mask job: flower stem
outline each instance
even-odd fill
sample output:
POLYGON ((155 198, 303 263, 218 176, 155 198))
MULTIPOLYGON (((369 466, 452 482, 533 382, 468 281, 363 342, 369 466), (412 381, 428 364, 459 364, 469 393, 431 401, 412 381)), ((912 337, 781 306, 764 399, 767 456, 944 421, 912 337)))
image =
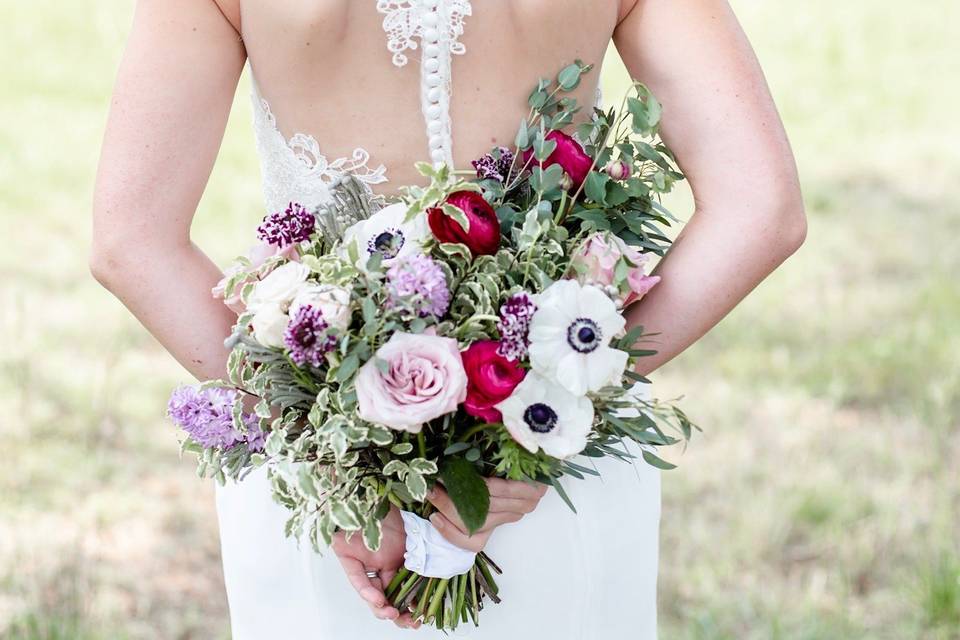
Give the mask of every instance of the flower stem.
POLYGON ((474 426, 469 429, 460 437, 459 442, 466 442, 469 438, 478 433, 490 427, 491 425, 487 423, 483 423, 474 426))
POLYGON ((422 430, 417 434, 417 439, 419 455, 422 458, 426 458, 426 449, 425 436, 422 430))
POLYGON ((406 567, 401 567, 397 573, 386 588, 385 593, 386 596, 389 600, 394 601, 394 593, 401 585, 411 573, 406 567))
MULTIPOLYGON (((435 619, 437 616, 438 610, 446 593, 449 579, 441 579, 434 588, 434 592, 431 601, 427 610, 425 619, 428 621, 435 619)), ((442 618, 439 622, 438 628, 442 628, 442 618)))

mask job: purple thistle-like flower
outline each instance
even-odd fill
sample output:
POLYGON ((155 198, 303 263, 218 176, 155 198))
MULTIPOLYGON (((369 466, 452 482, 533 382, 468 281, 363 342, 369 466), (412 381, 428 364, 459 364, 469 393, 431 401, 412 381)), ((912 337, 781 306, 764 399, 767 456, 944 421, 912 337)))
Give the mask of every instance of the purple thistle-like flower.
POLYGON ((500 320, 497 325, 501 338, 498 353, 509 360, 517 360, 525 358, 528 353, 529 341, 528 337, 531 319, 537 308, 526 292, 518 292, 507 299, 500 309, 500 320))
POLYGON ((386 273, 390 306, 406 306, 423 318, 430 315, 441 318, 448 310, 451 296, 444 271, 431 257, 421 254, 416 254, 393 264, 386 273))
POLYGON ((335 349, 337 345, 337 337, 328 333, 329 325, 323 318, 321 310, 311 305, 303 305, 298 309, 296 314, 289 323, 284 335, 284 343, 291 353, 291 359, 299 366, 309 363, 316 367, 320 366, 325 354, 335 349))
POLYGON ((498 147, 498 157, 488 153, 471 163, 476 170, 479 179, 493 179, 504 184, 514 160, 514 153, 505 147, 498 147))
POLYGON ((314 214, 307 210, 300 204, 291 202, 285 211, 274 213, 265 217, 262 223, 258 228, 258 237, 265 242, 283 248, 309 239, 315 230, 316 220, 314 214))
POLYGON ((243 440, 243 435, 234 429, 232 410, 238 394, 234 390, 215 387, 203 388, 192 386, 181 386, 172 393, 168 405, 168 416, 196 442, 206 448, 229 448, 243 440))

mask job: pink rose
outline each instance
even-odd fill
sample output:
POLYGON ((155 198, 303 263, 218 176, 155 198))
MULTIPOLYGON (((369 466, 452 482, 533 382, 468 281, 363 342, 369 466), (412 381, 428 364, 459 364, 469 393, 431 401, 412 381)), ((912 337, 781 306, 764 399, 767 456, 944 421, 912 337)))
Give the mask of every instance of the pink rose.
POLYGON ((251 263, 251 269, 258 269, 269 259, 278 255, 283 257, 291 261, 299 261, 299 255, 295 244, 288 245, 283 248, 261 241, 252 247, 248 252, 247 256, 251 263))
POLYGON ((240 297, 240 292, 245 284, 254 282, 266 276, 272 269, 260 269, 268 259, 278 255, 292 261, 299 261, 299 256, 296 245, 290 245, 282 249, 276 246, 263 242, 258 242, 247 252, 247 257, 250 262, 250 267, 234 265, 227 269, 223 277, 211 291, 214 298, 223 299, 225 305, 239 315, 245 311, 245 307, 240 297), (234 294, 226 298, 226 287, 229 280, 242 271, 248 271, 248 276, 234 287, 234 294))
POLYGON ((494 210, 481 194, 473 191, 459 191, 449 195, 445 202, 464 211, 469 222, 469 230, 465 231, 458 222, 446 214, 439 208, 428 209, 428 223, 433 234, 440 242, 459 243, 466 245, 474 256, 496 254, 500 245, 500 223, 494 210))
POLYGON ((361 367, 355 382, 359 407, 359 416, 367 421, 385 425, 394 429, 418 434, 424 423, 454 411, 467 395, 467 379, 456 340, 427 334, 413 334, 397 332, 377 351, 376 356, 361 367), (377 364, 376 359, 386 361, 385 373, 377 364))
POLYGON ((468 349, 461 353, 463 364, 468 380, 467 393, 464 407, 467 413, 489 423, 502 422, 502 413, 493 406, 509 397, 517 385, 524 379, 526 372, 516 361, 509 360, 498 353, 500 342, 491 340, 480 340, 472 344, 468 349))
POLYGON ((593 164, 592 158, 586 154, 583 148, 575 139, 561 131, 555 130, 546 134, 545 139, 554 141, 558 144, 555 149, 542 164, 534 158, 532 149, 528 149, 524 154, 525 164, 532 162, 545 168, 555 164, 560 165, 571 181, 571 190, 577 190, 586 178, 593 164))
POLYGON ((593 284, 604 287, 614 284, 616 266, 621 257, 626 258, 630 265, 627 272, 627 291, 621 287, 620 298, 624 307, 639 300, 660 281, 660 277, 646 275, 644 270, 648 257, 613 234, 605 233, 596 233, 585 240, 574 255, 573 261, 587 268, 578 271, 577 280, 584 284, 593 284))

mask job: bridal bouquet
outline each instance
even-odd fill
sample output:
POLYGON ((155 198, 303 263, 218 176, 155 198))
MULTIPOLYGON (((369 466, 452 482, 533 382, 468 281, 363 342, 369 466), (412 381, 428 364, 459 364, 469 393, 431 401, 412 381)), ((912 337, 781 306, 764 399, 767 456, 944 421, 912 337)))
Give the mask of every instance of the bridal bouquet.
MULTIPOLYGON (((633 386, 646 380, 632 370, 638 359, 654 353, 636 346, 644 335, 641 326, 626 330, 624 308, 643 297, 660 279, 645 272, 649 255, 662 255, 670 243, 662 228, 673 220, 657 201, 681 176, 657 135, 661 107, 645 87, 637 83, 619 109, 599 110, 568 135, 579 107, 570 94, 589 67, 578 62, 563 69, 554 81, 541 80, 529 97, 530 113, 517 132, 515 149, 498 148, 473 163, 476 175, 455 173, 445 166, 417 165, 429 185, 404 188, 400 201, 386 203, 349 174, 333 187, 330 203, 311 211, 296 203, 265 218, 258 230, 259 246, 238 260, 215 291, 240 314, 230 339, 229 379, 176 390, 168 413, 186 432, 185 449, 198 453, 201 475, 239 478, 253 466, 266 465, 276 499, 290 510, 287 535, 306 536, 318 550, 338 532, 360 536, 372 551, 381 543, 381 524, 392 504, 425 518, 433 508, 425 497, 434 483, 442 483, 471 533, 484 525, 490 503, 484 476, 548 484, 570 503, 560 480, 597 474, 574 457, 633 459, 621 444, 626 439, 641 445, 644 462, 663 468, 673 467, 655 455, 655 447, 689 439, 693 426, 678 408, 638 395, 633 386), (239 400, 242 394, 260 399, 247 411, 239 400)), ((408 561, 386 590, 393 604, 444 630, 471 619, 476 623, 485 598, 498 602, 497 565, 482 551, 459 574, 443 577, 423 575, 408 561)))

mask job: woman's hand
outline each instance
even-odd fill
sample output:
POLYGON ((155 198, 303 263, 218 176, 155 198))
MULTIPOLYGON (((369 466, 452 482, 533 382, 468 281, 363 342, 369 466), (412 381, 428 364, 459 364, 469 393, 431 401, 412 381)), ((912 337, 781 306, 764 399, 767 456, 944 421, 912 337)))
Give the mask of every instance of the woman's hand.
POLYGON ((470 535, 445 489, 439 483, 429 492, 427 498, 439 510, 430 517, 430 521, 448 541, 464 549, 476 552, 483 550, 492 533, 498 526, 519 521, 523 516, 533 511, 547 490, 547 485, 518 481, 513 481, 496 478, 486 478, 486 482, 490 493, 490 506, 487 520, 478 531, 470 535))
POLYGON ((370 551, 363 543, 361 535, 356 534, 348 541, 343 533, 337 533, 334 537, 332 548, 343 568, 352 586, 378 619, 391 620, 400 628, 418 628, 421 622, 414 622, 409 612, 401 613, 387 601, 384 591, 404 562, 405 542, 406 536, 402 519, 397 507, 391 507, 391 511, 383 521, 381 547, 375 552, 370 551), (370 570, 378 570, 379 578, 371 578, 365 573, 370 570))

